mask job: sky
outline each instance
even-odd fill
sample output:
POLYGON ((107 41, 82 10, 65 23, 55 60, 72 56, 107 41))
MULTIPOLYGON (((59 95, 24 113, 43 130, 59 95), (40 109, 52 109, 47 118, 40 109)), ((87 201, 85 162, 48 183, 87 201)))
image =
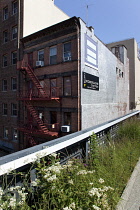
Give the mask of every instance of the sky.
POLYGON ((56 6, 57 6, 68 15, 71 17, 75 16, 80 18, 86 22, 88 26, 93 26, 95 35, 102 41, 105 43, 109 43, 122 40, 133 38, 135 38, 137 42, 140 42, 140 0, 54 0, 56 6))

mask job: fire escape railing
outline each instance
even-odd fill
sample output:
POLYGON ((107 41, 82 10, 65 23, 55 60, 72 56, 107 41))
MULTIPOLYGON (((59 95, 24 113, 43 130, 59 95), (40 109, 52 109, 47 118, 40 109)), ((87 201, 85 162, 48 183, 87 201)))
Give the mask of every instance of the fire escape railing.
POLYGON ((61 97, 59 95, 59 90, 61 90, 57 87, 52 87, 50 91, 48 91, 48 96, 49 96, 48 98, 44 98, 44 96, 42 99, 42 95, 37 89, 35 90, 32 89, 28 90, 23 90, 18 93, 17 98, 20 100, 45 100, 43 99, 48 100, 58 99, 57 100, 61 97))
POLYGON ((30 79, 34 84, 36 88, 36 90, 32 89, 24 91, 20 91, 18 96, 20 100, 27 98, 25 99, 35 100, 33 99, 38 98, 46 100, 58 99, 60 98, 59 93, 59 88, 57 87, 51 87, 49 90, 45 83, 44 82, 44 87, 42 87, 39 80, 35 74, 33 70, 27 62, 22 61, 18 61, 17 64, 17 69, 20 70, 25 71, 29 77, 30 79))
POLYGON ((24 126, 17 128, 21 131, 24 132, 27 137, 30 132, 30 136, 31 142, 33 142, 33 138, 31 135, 36 134, 52 136, 56 138, 57 136, 58 138, 58 132, 51 131, 51 130, 47 128, 47 127, 44 123, 39 117, 37 112, 33 106, 32 107, 31 101, 36 100, 45 100, 45 101, 54 99, 58 99, 57 93, 58 89, 57 87, 52 87, 51 91, 48 91, 47 87, 42 87, 39 80, 38 79, 33 70, 28 63, 27 63, 23 61, 18 61, 17 64, 17 68, 18 70, 25 71, 30 79, 33 83, 35 85, 36 89, 34 89, 30 88, 30 89, 26 91, 24 90, 19 92, 18 97, 19 100, 26 101, 24 102, 30 114, 37 123, 37 125, 38 129, 31 125, 28 125, 28 127, 23 125, 24 126))

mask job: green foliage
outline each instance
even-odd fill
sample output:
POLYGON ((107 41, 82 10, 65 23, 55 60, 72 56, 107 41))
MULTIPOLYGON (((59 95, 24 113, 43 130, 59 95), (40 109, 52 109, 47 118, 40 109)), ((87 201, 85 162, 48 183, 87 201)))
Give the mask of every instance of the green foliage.
MULTIPOLYGON (((21 186, 10 187, 10 183, 3 184, 4 188, 0 188, 0 210, 19 210, 17 209, 26 210, 68 210, 84 210, 91 209, 104 210, 115 209, 116 206, 138 159, 140 155, 140 125, 139 121, 135 119, 136 120, 131 120, 125 123, 119 128, 117 137, 113 140, 108 135, 108 141, 106 145, 99 146, 97 136, 93 133, 90 138, 89 151, 89 162, 85 164, 78 160, 73 159, 64 165, 60 165, 58 155, 52 154, 43 159, 39 159, 35 164, 37 178, 29 184, 28 178, 28 174, 20 174, 24 179, 23 185, 21 186), (15 193, 17 193, 18 197, 14 197, 15 193)), ((16 172, 11 184, 16 180, 16 172)))
POLYGON ((98 170, 99 162, 99 146, 98 146, 96 134, 93 133, 90 137, 90 144, 89 148, 90 146, 89 161, 90 167, 93 167, 96 171, 98 170))
POLYGON ((118 134, 118 139, 127 138, 133 140, 131 141, 136 140, 140 138, 140 129, 139 120, 137 118, 133 118, 129 120, 123 124, 123 125, 119 127, 118 134))
POLYGON ((121 126, 119 128, 117 137, 114 141, 110 140, 108 144, 108 146, 99 148, 100 163, 100 167, 98 171, 99 175, 103 177, 103 179, 107 180, 108 185, 111 185, 115 190, 116 196, 115 194, 116 199, 116 203, 118 201, 124 189, 133 170, 140 156, 140 125, 139 120, 135 119, 128 121, 121 126))

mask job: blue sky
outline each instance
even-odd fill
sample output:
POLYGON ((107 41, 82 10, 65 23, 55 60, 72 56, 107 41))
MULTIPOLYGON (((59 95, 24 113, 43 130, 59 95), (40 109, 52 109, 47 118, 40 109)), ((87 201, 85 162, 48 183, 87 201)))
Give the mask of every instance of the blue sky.
POLYGON ((92 26, 94 27, 95 35, 105 43, 109 43, 111 42, 118 41, 131 38, 135 38, 137 42, 140 42, 140 0, 85 0, 55 0, 55 4, 67 14, 71 17, 75 16, 80 17, 86 22, 88 23, 88 26, 92 26), (85 5, 89 5, 88 8, 88 14, 87 11, 87 6, 85 5))

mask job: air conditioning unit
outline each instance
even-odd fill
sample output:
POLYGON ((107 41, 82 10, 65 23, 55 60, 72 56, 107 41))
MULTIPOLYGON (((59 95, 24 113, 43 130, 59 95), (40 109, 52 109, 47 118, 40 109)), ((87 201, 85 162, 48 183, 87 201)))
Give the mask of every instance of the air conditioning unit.
POLYGON ((36 65, 37 67, 42 66, 40 67, 44 66, 44 61, 36 61, 36 65))
POLYGON ((67 56, 69 57, 64 57, 64 61, 70 61, 71 60, 71 56, 67 56))
POLYGON ((62 126, 61 127, 61 131, 64 132, 70 132, 70 126, 68 125, 64 125, 62 126))

